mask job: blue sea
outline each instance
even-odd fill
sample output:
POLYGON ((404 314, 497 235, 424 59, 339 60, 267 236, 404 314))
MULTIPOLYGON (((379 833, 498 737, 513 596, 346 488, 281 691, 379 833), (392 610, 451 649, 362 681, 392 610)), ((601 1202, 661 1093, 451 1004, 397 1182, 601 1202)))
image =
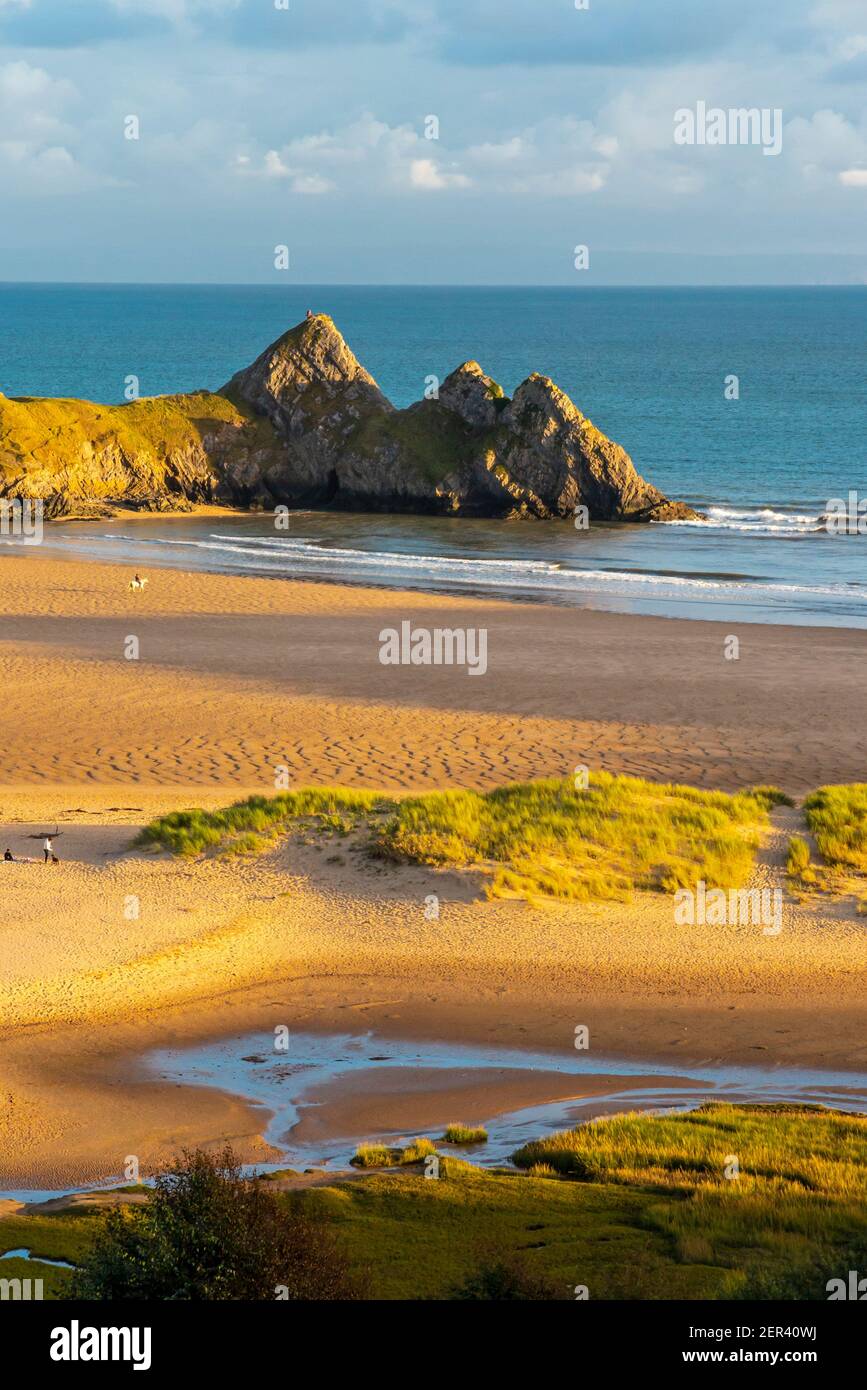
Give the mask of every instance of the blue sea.
POLYGON ((867 538, 830 535, 819 520, 831 499, 867 494, 863 456, 867 410, 867 288, 544 288, 280 287, 0 285, 0 389, 8 395, 67 395, 117 403, 129 373, 138 376, 142 395, 218 387, 310 308, 332 314, 354 351, 396 406, 420 398, 428 376, 444 377, 459 362, 472 357, 510 393, 533 370, 551 376, 599 428, 625 447, 646 479, 703 512, 701 523, 575 528, 569 522, 512 522, 297 512, 284 532, 263 516, 154 519, 144 523, 74 523, 48 528, 47 545, 147 567, 164 565, 489 594, 626 611, 726 620, 867 626, 867 538), (738 376, 739 399, 726 400, 724 387, 729 376, 738 376))

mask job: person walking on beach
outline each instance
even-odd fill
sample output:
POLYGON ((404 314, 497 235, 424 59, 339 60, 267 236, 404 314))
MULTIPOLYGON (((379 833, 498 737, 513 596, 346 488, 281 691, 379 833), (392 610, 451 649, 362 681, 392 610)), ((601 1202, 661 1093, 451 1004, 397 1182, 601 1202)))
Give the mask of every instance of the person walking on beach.
POLYGON ((52 841, 50 837, 46 836, 43 844, 44 862, 46 863, 50 862, 53 857, 53 852, 52 841))

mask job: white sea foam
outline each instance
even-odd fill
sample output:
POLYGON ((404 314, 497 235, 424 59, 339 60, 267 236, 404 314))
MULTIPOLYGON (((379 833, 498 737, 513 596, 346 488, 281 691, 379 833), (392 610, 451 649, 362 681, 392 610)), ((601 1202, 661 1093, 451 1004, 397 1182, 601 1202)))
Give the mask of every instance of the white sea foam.
MULTIPOLYGON (((367 581, 378 578, 416 583, 422 576, 455 586, 483 586, 487 588, 622 595, 726 597, 796 602, 799 598, 845 598, 848 602, 867 603, 867 587, 841 583, 809 585, 756 579, 673 574, 645 571, 576 568, 563 563, 526 559, 422 554, 332 546, 308 538, 242 537, 211 533, 207 540, 160 539, 149 542, 156 546, 187 547, 225 557, 226 563, 240 569, 265 573, 326 575, 341 578, 363 577, 367 581)), ((114 535, 105 539, 131 539, 114 535)))
MULTIPOLYGON (((780 516, 809 539, 815 517, 768 508, 714 507, 700 523, 681 523, 704 527, 694 545, 664 541, 658 530, 653 545, 649 530, 636 527, 625 550, 633 564, 606 563, 605 551, 590 558, 582 542, 564 546, 562 532, 554 535, 554 555, 548 560, 508 554, 426 553, 420 548, 434 536, 418 537, 420 549, 377 549, 379 528, 370 536, 370 547, 347 544, 334 545, 316 534, 283 536, 203 531, 184 536, 116 532, 78 534, 58 531, 54 544, 113 560, 280 578, 318 580, 444 592, 474 592, 491 596, 503 595, 632 610, 637 603, 652 612, 685 613, 684 604, 741 612, 745 620, 765 620, 774 612, 784 621, 818 621, 833 613, 847 625, 867 626, 867 582, 848 562, 842 572, 838 564, 849 553, 841 547, 828 554, 822 537, 810 542, 810 563, 778 572, 770 541, 761 540, 752 555, 741 549, 759 533, 749 527, 775 525, 780 516), (730 570, 724 568, 727 522, 748 532, 741 543, 732 533, 729 541, 739 547, 730 570), (698 538, 701 533, 711 541, 710 553, 698 538), (815 563, 821 553, 835 564, 815 563)), ((612 547, 612 563, 620 546, 612 547)))
POLYGON ((741 532, 754 536, 781 537, 800 536, 825 530, 821 513, 807 514, 790 512, 769 507, 737 508, 716 505, 707 507, 699 518, 660 522, 659 525, 741 532))

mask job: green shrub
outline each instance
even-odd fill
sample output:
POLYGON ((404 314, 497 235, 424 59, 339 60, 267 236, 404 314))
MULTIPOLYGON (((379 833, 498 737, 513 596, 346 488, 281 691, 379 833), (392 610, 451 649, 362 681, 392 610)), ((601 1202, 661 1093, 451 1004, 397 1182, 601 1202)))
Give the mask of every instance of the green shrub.
POLYGON ((173 1301, 274 1300, 280 1296, 293 1301, 346 1300, 361 1297, 359 1285, 349 1275, 346 1260, 324 1220, 293 1201, 286 1203, 264 1185, 244 1176, 230 1148, 219 1154, 186 1151, 156 1182, 149 1200, 141 1205, 112 1208, 100 1221, 96 1237, 68 1285, 69 1298, 91 1300, 162 1300, 173 1301))

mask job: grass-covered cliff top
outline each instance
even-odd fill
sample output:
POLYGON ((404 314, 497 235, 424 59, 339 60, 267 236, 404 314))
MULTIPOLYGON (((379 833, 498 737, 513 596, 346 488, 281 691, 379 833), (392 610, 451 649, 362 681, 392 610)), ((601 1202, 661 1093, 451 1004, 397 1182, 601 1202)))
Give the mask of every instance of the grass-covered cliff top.
POLYGON ((489 896, 545 896, 570 899, 623 899, 636 889, 671 891, 704 880, 708 886, 738 887, 748 878, 769 808, 785 798, 773 787, 734 795, 595 772, 586 789, 576 788, 572 780, 549 779, 504 787, 485 793, 457 790, 395 800, 370 792, 310 788, 273 797, 255 796, 219 811, 192 810, 172 813, 147 825, 136 843, 186 856, 211 851, 222 854, 262 852, 280 836, 304 828, 330 836, 358 835, 370 854, 400 862, 463 868, 478 867, 487 875, 489 896))
POLYGON ((150 454, 158 458, 176 450, 182 450, 223 426, 232 426, 255 434, 263 430, 262 442, 274 442, 270 425, 222 395, 204 391, 188 394, 141 398, 121 405, 106 405, 77 399, 28 397, 10 398, 0 395, 0 465, 8 471, 16 462, 21 468, 68 464, 71 456, 80 457, 81 446, 91 445, 94 451, 113 443, 130 456, 150 454))

